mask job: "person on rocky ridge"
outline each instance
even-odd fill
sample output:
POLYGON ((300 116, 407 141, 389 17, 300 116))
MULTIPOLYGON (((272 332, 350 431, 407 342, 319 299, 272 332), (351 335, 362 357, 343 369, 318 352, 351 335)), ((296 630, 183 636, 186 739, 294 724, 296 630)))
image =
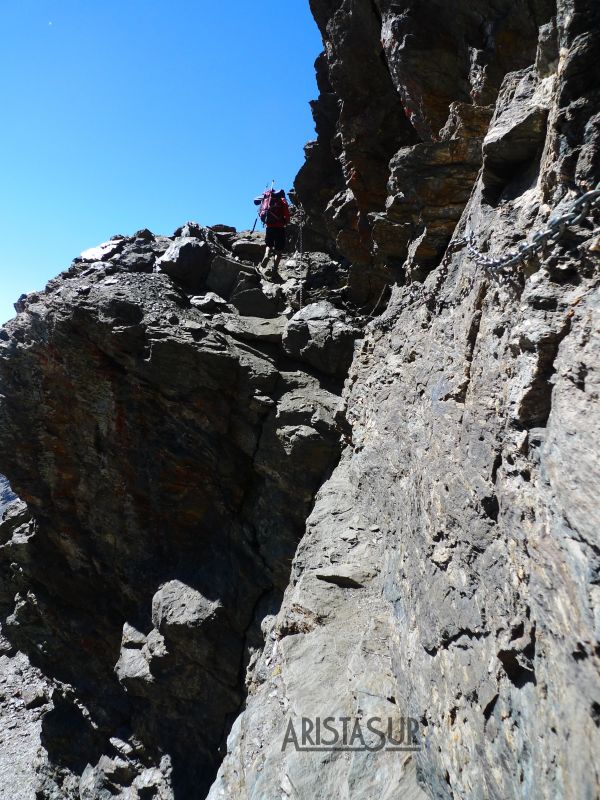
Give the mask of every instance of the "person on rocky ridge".
POLYGON ((278 275, 277 269, 282 256, 286 248, 286 227, 290 220, 290 213, 284 190, 275 191, 274 189, 268 189, 260 196, 254 199, 254 204, 260 206, 258 216, 266 227, 265 238, 266 250, 260 265, 268 278, 275 279, 278 275), (265 271, 273 254, 274 260, 272 271, 265 271))

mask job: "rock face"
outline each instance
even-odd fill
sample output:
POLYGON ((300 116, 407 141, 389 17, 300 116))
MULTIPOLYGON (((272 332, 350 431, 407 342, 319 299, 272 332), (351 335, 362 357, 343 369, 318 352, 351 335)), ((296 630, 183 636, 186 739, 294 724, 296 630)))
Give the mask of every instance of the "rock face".
POLYGON ((15 496, 10 487, 8 480, 4 476, 0 476, 0 518, 7 507, 15 500, 15 496))
POLYGON ((442 0, 409 0, 400 7, 391 0, 310 0, 311 8, 324 40, 326 50, 316 63, 320 95, 313 108, 318 138, 306 147, 306 162, 296 180, 296 191, 321 246, 340 253, 352 262, 351 289, 357 303, 373 302, 386 281, 422 278, 439 262, 466 203, 481 164, 482 141, 505 74, 528 67, 535 61, 539 27, 556 13, 552 0, 480 0, 450 5, 442 0))
MULTIPOLYGON (((359 43, 357 28, 382 36, 382 53, 401 96, 414 101, 413 134, 425 141, 406 145, 389 158, 388 197, 372 215, 376 195, 354 192, 348 173, 372 175, 350 148, 365 143, 361 108, 342 105, 331 148, 344 151, 337 166, 346 170, 345 202, 353 208, 343 220, 335 197, 323 212, 338 250, 361 264, 363 286, 378 275, 378 257, 397 258, 403 270, 384 314, 370 326, 352 366, 344 400, 351 441, 330 481, 321 490, 297 554, 282 609, 273 621, 247 709, 235 727, 211 798, 240 797, 413 797, 418 791, 411 770, 365 753, 328 754, 326 763, 307 753, 280 751, 289 718, 386 716, 386 704, 418 718, 422 748, 416 756, 418 781, 426 796, 440 798, 596 797, 600 788, 594 753, 599 749, 598 508, 592 499, 600 476, 598 382, 598 244, 589 221, 573 227, 555 244, 507 274, 478 266, 461 238, 470 232, 492 256, 501 256, 547 222, 551 207, 568 207, 577 187, 591 188, 598 182, 598 8, 587 3, 560 3, 556 20, 541 28, 536 57, 535 30, 548 19, 540 9, 513 4, 515 13, 488 30, 499 37, 483 70, 477 53, 471 78, 484 81, 467 106, 469 85, 445 58, 465 33, 434 3, 409 5, 394 19, 392 4, 313 3, 325 39, 331 86, 344 101, 356 80, 369 81, 375 72, 359 69, 346 48, 359 43), (374 222, 362 253, 348 232, 349 219, 357 231, 365 214, 374 222), (428 37, 443 49, 411 71, 409 64, 428 37), (506 28, 520 19, 519 53, 506 28), (455 236, 443 259, 444 240, 455 236)), ((501 8, 487 4, 488 20, 501 8)))
POLYGON ((36 770, 42 763, 37 761, 41 743, 41 718, 50 708, 52 685, 42 673, 33 667, 24 652, 16 652, 11 642, 4 636, 2 627, 6 610, 10 609, 14 596, 11 584, 20 568, 20 564, 27 562, 29 541, 34 533, 34 524, 24 503, 14 496, 6 479, 2 477, 0 481, 0 582, 0 691, 0 796, 13 798, 17 800, 32 800, 37 780, 36 770))
MULTIPOLYGON (((80 791, 92 798, 119 785, 136 788, 150 768, 158 791, 206 792, 218 763, 218 748, 243 699, 245 665, 260 642, 260 622, 267 612, 277 609, 289 578, 290 564, 317 489, 339 458, 339 436, 335 419, 343 377, 329 352, 326 370, 282 348, 286 319, 277 314, 297 301, 298 281, 290 276, 284 285, 268 284, 218 242, 209 230, 189 226, 172 240, 144 233, 86 254, 44 291, 21 302, 22 313, 0 333, 2 383, 8 393, 2 408, 3 461, 37 522, 33 529, 23 525, 19 541, 8 527, 2 598, 6 605, 5 633, 16 646, 33 654, 38 665, 62 683, 62 697, 44 718, 43 739, 50 763, 43 792, 68 792, 81 776, 80 791), (65 738, 66 729, 77 730, 77 751, 65 738), (137 759, 119 767, 124 748, 137 759)), ((357 329, 346 326, 340 333, 346 368, 357 329)), ((314 355, 330 344, 309 336, 306 345, 314 355)))
POLYGON ((354 341, 360 336, 360 331, 352 325, 346 314, 325 300, 300 309, 287 323, 283 336, 283 347, 287 354, 307 363, 324 373, 343 378, 347 373, 353 357, 354 341))
POLYGON ((13 651, 9 642, 0 633, 0 789, 2 796, 16 800, 30 800, 35 796, 34 791, 38 754, 40 749, 41 719, 44 713, 48 711, 51 687, 40 671, 33 668, 24 654, 13 651))
POLYGON ((578 218, 560 219, 579 194, 600 181, 600 7, 584 0, 468 3, 312 0, 312 7, 326 50, 316 63, 321 96, 314 107, 318 135, 295 185, 307 217, 305 239, 312 251, 281 264, 282 282, 266 283, 254 267, 257 239, 222 225, 209 230, 189 222, 168 238, 145 231, 92 248, 41 293, 19 300, 17 317, 0 331, 0 468, 22 500, 10 506, 0 526, 0 605, 4 635, 50 681, 39 735, 42 748, 28 779, 41 798, 140 798, 420 800, 600 797, 600 600, 599 579, 600 311, 597 195, 578 218), (324 720, 388 720, 394 731, 416 724, 409 751, 378 749, 369 733, 361 748, 314 751, 296 747, 288 732, 324 720), (504 257, 551 223, 557 236, 516 263, 485 262, 504 257))

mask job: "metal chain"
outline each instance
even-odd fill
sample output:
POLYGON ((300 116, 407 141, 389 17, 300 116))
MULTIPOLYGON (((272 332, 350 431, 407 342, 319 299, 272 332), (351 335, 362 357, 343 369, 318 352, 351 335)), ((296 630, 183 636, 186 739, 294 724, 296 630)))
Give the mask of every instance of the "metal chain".
POLYGON ((385 292, 390 288, 390 284, 384 284, 383 288, 375 305, 371 311, 366 317, 367 320, 374 319, 375 317, 375 313, 378 309, 384 297, 385 292))
POLYGON ((484 254, 476 247, 474 232, 470 233, 464 240, 469 252, 476 262, 490 270, 498 271, 525 261, 529 256, 543 248, 550 241, 557 241, 563 234, 566 228, 576 224, 589 215, 591 210, 600 206, 600 181, 594 189, 588 191, 576 199, 564 210, 559 213, 557 209, 551 214, 546 228, 536 233, 530 241, 521 243, 516 250, 498 258, 493 258, 484 254))
POLYGON ((303 269, 304 260, 303 239, 303 230, 305 222, 305 214, 303 209, 301 206, 297 206, 299 218, 299 235, 297 244, 299 249, 299 309, 303 309, 303 284, 304 280, 303 269))
MULTIPOLYGON (((530 241, 521 243, 516 250, 498 258, 493 258, 482 253, 475 245, 475 237, 473 232, 451 241, 441 262, 442 271, 436 285, 430 293, 430 297, 435 297, 452 256, 456 251, 466 245, 468 251, 477 263, 492 271, 501 272, 504 268, 518 264, 524 261, 531 255, 545 246, 548 241, 557 241, 563 234, 567 227, 574 225, 590 215, 591 211, 600 206, 600 181, 594 189, 588 191, 576 198, 566 209, 561 211, 555 210, 550 216, 546 228, 534 234, 530 241)), ((423 284, 412 284, 409 297, 414 300, 423 289, 423 284)), ((385 286, 375 306, 366 319, 373 319, 382 299, 387 286, 385 286)), ((501 280, 510 280, 509 275, 503 274, 501 280)))

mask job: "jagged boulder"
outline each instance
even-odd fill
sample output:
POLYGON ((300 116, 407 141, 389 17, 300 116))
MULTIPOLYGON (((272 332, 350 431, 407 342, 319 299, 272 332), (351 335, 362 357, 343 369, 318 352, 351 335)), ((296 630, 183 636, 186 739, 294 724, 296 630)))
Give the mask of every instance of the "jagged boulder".
POLYGON ((551 101, 550 86, 540 82, 533 66, 525 70, 508 74, 503 84, 495 114, 483 144, 483 177, 484 197, 492 204, 496 203, 505 187, 509 184, 522 172, 525 178, 528 169, 540 154, 546 137, 546 125, 551 101))
POLYGON ((324 373, 338 377, 345 375, 352 360, 355 340, 360 336, 360 330, 354 325, 345 313, 325 300, 309 305, 297 312, 287 323, 283 337, 283 347, 290 356, 307 363, 324 373))
POLYGON ((208 620, 214 618, 220 606, 217 601, 209 601, 199 592, 179 581, 175 580, 165 583, 154 596, 152 603, 152 622, 159 631, 168 628, 186 628, 200 627, 208 620))
POLYGON ((201 311, 208 314, 232 310, 232 307, 224 299, 214 292, 206 292, 205 294, 198 296, 194 296, 190 298, 190 304, 201 311))
POLYGON ((204 286, 210 269, 210 265, 213 258, 213 253, 208 243, 192 236, 185 236, 175 240, 157 262, 158 269, 178 281, 190 291, 198 294, 204 286))
POLYGON ((154 269, 157 259, 161 257, 172 243, 168 237, 154 235, 150 230, 144 229, 136 232, 131 238, 119 235, 113 237, 107 242, 84 251, 75 259, 74 264, 88 265, 89 269, 94 270, 102 262, 109 262, 114 271, 143 272, 150 273, 154 269))
POLYGON ((234 255, 243 260, 256 264, 260 262, 265 252, 264 234, 260 233, 248 233, 242 238, 237 238, 231 243, 231 248, 234 255))

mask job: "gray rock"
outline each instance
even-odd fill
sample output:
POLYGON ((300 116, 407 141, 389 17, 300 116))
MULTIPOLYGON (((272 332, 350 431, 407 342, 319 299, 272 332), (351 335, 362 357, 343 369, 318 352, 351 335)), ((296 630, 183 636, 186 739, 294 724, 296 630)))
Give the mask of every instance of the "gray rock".
POLYGON ((464 245, 469 233, 489 256, 504 256, 570 206, 578 187, 595 186, 600 172, 598 4, 475 0, 471 3, 311 0, 311 8, 327 43, 317 65, 320 98, 313 107, 318 140, 308 146, 296 187, 305 211, 304 252, 292 255, 279 285, 264 281, 231 250, 248 232, 212 231, 190 222, 172 239, 141 231, 73 265, 41 291, 19 299, 18 316, 0 331, 0 468, 29 506, 15 500, 0 522, 0 795, 51 800, 198 797, 238 800, 343 798, 510 800, 598 797, 600 597, 598 593, 599 349, 598 247, 593 209, 537 254, 503 271, 481 266, 464 245), (288 726, 329 716, 355 722, 385 718, 398 731, 409 717, 419 731, 410 753, 371 749, 303 751, 284 743, 288 726), (168 248, 192 241, 207 263, 180 283, 154 268, 168 248), (206 314, 187 295, 212 291, 239 312, 206 314), (39 682, 24 653, 43 669, 44 706, 25 708, 24 690, 39 682))
POLYGON ((16 495, 11 490, 9 482, 5 477, 0 475, 0 519, 1 519, 6 508, 16 499, 16 495))
POLYGON ((232 307, 221 297, 213 292, 207 292, 205 295, 190 297, 190 304, 201 311, 209 314, 230 309, 232 307))
POLYGON ((95 247, 89 248, 82 252, 79 257, 83 262, 97 262, 107 260, 122 250, 124 244, 123 240, 110 240, 95 247))
MULTIPOLYGON (((459 157, 447 172, 449 146, 415 146, 432 157, 427 167, 431 190, 440 191, 422 240, 404 238, 409 258, 446 224, 446 237, 461 218, 454 247, 433 257, 423 284, 395 287, 386 312, 370 326, 355 356, 344 394, 349 446, 330 480, 322 487, 294 560, 289 588, 277 618, 267 626, 264 653, 252 663, 248 706, 231 731, 227 754, 209 798, 314 797, 345 795, 357 800, 375 796, 452 798, 595 797, 600 783, 594 753, 598 748, 598 508, 593 499, 599 464, 597 369, 598 259, 591 227, 572 228, 559 243, 505 276, 477 266, 459 242, 470 230, 491 256, 502 255, 543 226, 551 206, 568 207, 570 180, 594 186, 598 179, 597 101, 598 39, 581 31, 598 25, 598 10, 567 2, 555 24, 542 28, 536 81, 530 70, 538 19, 518 5, 490 35, 499 37, 502 26, 522 26, 521 52, 474 53, 465 80, 482 106, 498 98, 482 176, 471 168, 471 192, 459 157), (327 753, 320 759, 281 748, 288 720, 337 713, 363 717, 383 699, 418 720, 424 745, 401 773, 397 760, 389 773, 384 759, 327 753), (463 196, 447 217, 443 197, 459 189, 463 196), (351 645, 360 628, 361 644, 351 645), (560 73, 552 54, 560 53, 560 73)), ((355 52, 381 36, 385 59, 419 133, 435 132, 449 107, 440 96, 459 87, 449 75, 460 68, 460 42, 451 43, 468 18, 467 8, 451 8, 458 19, 445 23, 442 5, 409 4, 400 15, 392 3, 356 5, 350 14, 338 4, 311 4, 327 42, 328 79, 322 77, 318 116, 321 148, 308 148, 308 166, 333 145, 353 167, 354 201, 335 185, 337 179, 316 169, 313 176, 331 200, 326 214, 305 167, 298 188, 314 216, 324 216, 337 246, 360 256, 363 243, 343 232, 373 204, 376 171, 367 163, 375 148, 354 158, 353 146, 365 147, 371 121, 365 86, 376 84, 381 105, 387 82, 355 52), (440 46, 435 58, 415 58, 434 41, 440 46)), ((451 120, 443 136, 486 137, 485 115, 478 121, 451 120)), ((380 210, 381 235, 390 246, 407 232, 391 229, 390 214, 380 210)), ((405 192, 422 177, 423 162, 406 160, 405 192)), ((365 284, 377 273, 363 268, 365 284)))
POLYGON ((243 340, 263 342, 281 343, 285 327, 287 321, 285 317, 278 317, 270 319, 266 319, 259 317, 250 317, 234 315, 221 315, 223 329, 232 335, 243 340))
POLYGON ((264 237, 261 236, 260 239, 236 239, 232 244, 232 251, 234 255, 245 261, 249 261, 256 264, 263 258, 265 250, 264 237))
POLYGON ((266 294, 256 273, 240 273, 231 293, 230 301, 237 309, 242 316, 249 317, 257 317, 274 318, 283 312, 284 298, 266 294))
POLYGON ((26 709, 33 709, 42 706, 47 702, 47 694, 44 686, 39 684, 27 686, 22 693, 22 699, 26 709))
POLYGON ((157 264, 158 269, 178 281, 191 291, 197 294, 201 291, 208 275, 213 254, 208 243, 189 236, 176 239, 163 255, 158 259, 157 264))
POLYGON ((246 265, 245 266, 232 259, 217 255, 212 262, 210 272, 207 279, 207 288, 224 298, 229 299, 240 275, 253 275, 254 271, 246 265))
POLYGON ((216 233, 235 234, 237 233, 237 229, 235 227, 225 224, 217 224, 209 226, 210 230, 216 233))
MULTIPOLYGON (((41 796, 77 797, 81 787, 88 795, 138 791, 136 780, 155 768, 166 753, 177 767, 171 781, 190 792, 207 791, 217 769, 222 735, 244 701, 244 670, 256 650, 262 616, 276 609, 289 578, 289 566, 317 489, 339 454, 339 435, 334 414, 339 398, 304 371, 292 372, 281 342, 284 323, 276 309, 289 301, 282 288, 267 296, 256 273, 218 255, 226 269, 235 264, 232 297, 252 288, 269 316, 264 318, 204 314, 166 274, 123 271, 110 261, 94 267, 79 262, 41 293, 28 297, 22 313, 0 336, 2 458, 37 519, 18 501, 7 510, 0 534, 0 605, 11 646, 32 653, 54 679, 58 698, 43 719, 44 756, 37 771, 41 796), (115 738, 144 753, 121 769, 106 743, 115 738), (140 493, 140 474, 145 473, 146 489, 140 493), (43 350, 27 346, 34 336, 43 350), (62 353, 59 367, 49 352, 62 353)), ((220 253, 212 244, 193 238, 195 245, 220 253)))
POLYGON ((283 338, 284 349, 290 356, 306 363, 327 374, 341 377, 345 375, 352 360, 355 340, 361 335, 359 329, 353 325, 347 315, 326 301, 320 301, 309 305, 297 312, 287 323, 283 338))
POLYGON ((41 672, 32 666, 24 653, 14 651, 0 629, 0 796, 17 800, 31 800, 38 782, 37 768, 40 762, 41 734, 41 714, 47 710, 46 701, 52 690, 41 672))
POLYGON ((220 606, 217 601, 210 602, 199 592, 184 584, 180 581, 175 580, 164 584, 154 596, 152 603, 152 622, 159 631, 176 627, 200 627, 215 616, 220 606))
POLYGON ((521 72, 509 74, 504 81, 494 117, 483 143, 483 175, 484 195, 490 202, 496 202, 500 193, 517 171, 535 160, 536 154, 543 145, 546 132, 546 122, 551 102, 551 85, 538 82, 536 73, 532 67, 521 72))

